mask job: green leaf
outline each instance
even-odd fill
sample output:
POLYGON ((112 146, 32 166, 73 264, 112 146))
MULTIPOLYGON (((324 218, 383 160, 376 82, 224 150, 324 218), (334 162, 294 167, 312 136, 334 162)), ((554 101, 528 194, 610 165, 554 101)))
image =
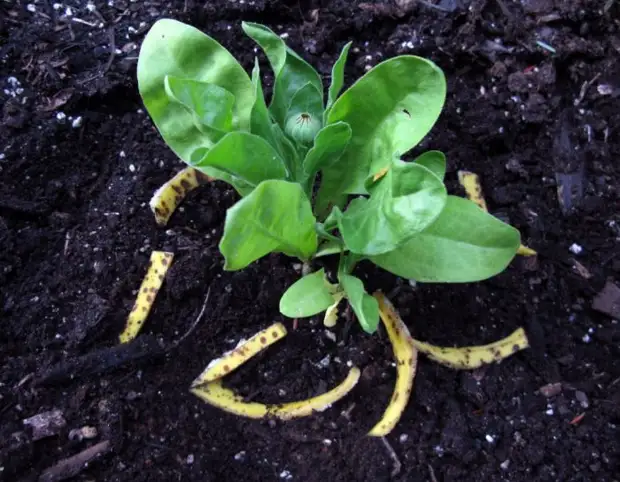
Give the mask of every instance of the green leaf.
POLYGON ((335 302, 334 295, 339 286, 331 284, 327 279, 323 268, 318 271, 304 276, 289 287, 280 300, 280 312, 287 317, 294 318, 309 317, 324 311, 328 309, 335 302))
POLYGON ((227 211, 223 237, 220 243, 220 250, 225 258, 225 270, 239 270, 270 252, 281 252, 307 261, 317 250, 317 237, 314 227, 316 220, 313 215, 310 203, 299 184, 280 180, 269 180, 261 183, 246 197, 239 201, 227 211))
POLYGON ((449 195, 444 209, 434 223, 394 251, 369 258, 377 265, 399 276, 423 282, 470 282, 482 280, 493 276, 503 271, 515 255, 520 243, 520 235, 517 230, 482 210, 468 200, 449 195))
POLYGON ((344 70, 349 50, 351 46, 352 42, 348 42, 343 48, 339 57, 333 66, 331 76, 331 83, 328 92, 328 99, 325 114, 327 116, 338 96, 344 84, 344 70))
POLYGON ((260 75, 260 71, 258 59, 255 59, 255 64, 252 73, 252 81, 255 91, 255 102, 251 112, 250 129, 251 133, 260 136, 268 142, 275 148, 279 150, 280 145, 273 131, 272 127, 273 123, 265 102, 260 75))
POLYGON ((274 90, 270 107, 270 111, 277 122, 284 128, 288 109, 294 94, 308 82, 312 83, 320 94, 319 98, 322 105, 323 89, 321 78, 314 68, 300 57, 292 50, 286 46, 285 42, 269 28, 255 23, 243 22, 242 27, 245 33, 259 45, 265 53, 271 65, 275 75, 274 90))
POLYGON ((235 130, 240 129, 249 129, 251 108, 254 104, 254 91, 250 78, 230 53, 216 41, 193 27, 171 19, 163 19, 156 22, 145 37, 139 55, 137 70, 139 90, 146 108, 166 143, 183 160, 189 163, 192 153, 200 147, 211 147, 215 141, 198 128, 194 120, 194 115, 185 105, 171 100, 166 93, 165 84, 166 76, 202 82, 221 87, 231 93, 235 98, 231 128, 235 130))
POLYGON ((439 179, 444 180, 446 171, 446 160, 445 156, 442 152, 438 151, 427 151, 416 158, 413 162, 421 165, 425 167, 435 174, 439 179))
POLYGON ((439 215, 446 202, 447 194, 442 181, 430 171, 421 165, 396 161, 383 177, 370 185, 370 198, 359 197, 352 201, 345 212, 339 217, 338 224, 344 242, 351 252, 369 256, 381 254, 392 251, 431 224, 439 215))
POLYGON ((303 162, 303 169, 306 176, 312 176, 322 169, 328 168, 339 160, 350 140, 351 136, 351 130, 348 124, 343 122, 339 122, 324 127, 319 131, 314 140, 314 145, 308 152, 303 162))
POLYGON ((233 95, 225 89, 214 84, 170 76, 166 76, 164 80, 166 93, 171 100, 184 106, 195 116, 199 130, 204 126, 224 132, 232 130, 233 108, 235 99, 233 95))
POLYGON ((285 132, 298 143, 305 146, 310 145, 313 141, 322 124, 322 116, 323 110, 322 95, 312 83, 307 83, 295 93, 290 102, 290 106, 286 115, 285 132))
POLYGON ((288 175, 287 169, 283 161, 271 145, 261 137, 245 132, 232 132, 227 134, 212 148, 206 154, 203 158, 192 165, 208 173, 210 168, 214 168, 244 182, 249 185, 255 187, 263 181, 273 179, 286 179, 288 175))
POLYGON ((402 155, 416 145, 430 130, 440 114, 446 96, 446 82, 442 71, 431 61, 413 56, 399 56, 381 63, 367 73, 337 99, 328 116, 328 125, 340 121, 348 123, 353 131, 351 141, 340 161, 324 172, 317 203, 320 209, 341 193, 366 194, 364 183, 370 172, 375 172, 389 164, 393 157, 402 155))
POLYGON ((363 330, 370 334, 376 331, 379 320, 379 309, 377 300, 366 292, 361 280, 354 276, 346 274, 340 274, 339 281, 341 286, 345 292, 348 300, 363 330))

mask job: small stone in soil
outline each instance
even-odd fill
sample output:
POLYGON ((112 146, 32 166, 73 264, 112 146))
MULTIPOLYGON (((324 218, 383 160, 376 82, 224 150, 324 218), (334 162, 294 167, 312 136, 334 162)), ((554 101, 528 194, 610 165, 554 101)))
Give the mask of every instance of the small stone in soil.
POLYGON ((510 460, 508 459, 505 460, 505 461, 500 464, 500 468, 504 470, 506 470, 508 469, 510 464, 510 460))
POLYGON ((592 306, 593 309, 608 315, 613 318, 620 319, 620 288, 614 283, 608 280, 602 291, 597 294, 593 301, 592 306))
POLYGON ((573 254, 577 255, 581 253, 583 251, 583 247, 576 243, 573 243, 569 248, 569 249, 573 254))
POLYGON ((52 410, 47 412, 43 412, 23 420, 23 424, 31 428, 32 430, 32 439, 35 441, 58 434, 66 425, 66 423, 63 414, 60 410, 52 410))
POLYGON ((234 459, 237 461, 244 461, 246 457, 246 453, 245 451, 241 451, 234 455, 234 459))

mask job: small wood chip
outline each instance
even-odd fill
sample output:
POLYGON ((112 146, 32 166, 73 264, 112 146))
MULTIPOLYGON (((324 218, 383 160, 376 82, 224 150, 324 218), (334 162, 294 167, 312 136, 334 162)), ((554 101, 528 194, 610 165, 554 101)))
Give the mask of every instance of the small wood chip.
POLYGON ((592 305, 593 309, 608 315, 616 319, 620 319, 620 288, 615 283, 608 281, 601 292, 594 298, 592 305))
POLYGON ((62 460, 44 471, 39 477, 38 482, 55 482, 65 480, 75 476, 87 467, 90 462, 107 452, 110 448, 110 441, 106 440, 90 447, 79 453, 71 457, 62 460))
POLYGON ((555 383, 550 383, 541 387, 540 388, 539 390, 543 396, 547 397, 548 398, 558 395, 562 390, 562 385, 559 381, 555 383))

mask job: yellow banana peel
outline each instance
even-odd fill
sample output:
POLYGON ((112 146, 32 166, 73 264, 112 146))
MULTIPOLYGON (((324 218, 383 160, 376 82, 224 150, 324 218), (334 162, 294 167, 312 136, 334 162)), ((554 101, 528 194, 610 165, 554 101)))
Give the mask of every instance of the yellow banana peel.
POLYGON ((344 381, 331 390, 315 397, 303 400, 281 404, 273 404, 269 405, 255 402, 246 402, 232 390, 223 386, 222 378, 240 366, 272 344, 286 336, 287 332, 284 326, 280 323, 275 323, 266 329, 262 330, 249 339, 239 344, 235 349, 228 352, 221 357, 211 362, 199 377, 192 384, 190 391, 195 395, 211 405, 233 414, 256 419, 268 417, 273 417, 284 420, 308 416, 317 411, 323 411, 348 394, 356 385, 361 374, 357 367, 352 367, 344 381))
POLYGON ((348 394, 356 385, 361 374, 357 367, 352 367, 343 382, 331 390, 315 397, 305 400, 275 405, 270 405, 254 402, 244 402, 242 398, 231 390, 223 387, 221 379, 190 389, 192 393, 211 405, 233 414, 256 419, 271 417, 286 420, 308 416, 315 412, 320 412, 329 408, 336 402, 348 394))
POLYGON ((173 253, 158 251, 152 251, 147 272, 141 284, 136 300, 127 320, 125 328, 118 338, 121 343, 126 343, 132 340, 137 336, 145 321, 155 300, 155 298, 163 282, 165 276, 173 260, 173 253))
POLYGON ((188 166, 178 173, 156 191, 150 201, 149 205, 155 216, 157 224, 162 226, 166 225, 172 214, 189 192, 203 184, 214 180, 202 172, 188 166))
POLYGON ((527 337, 523 328, 519 328, 507 337, 496 342, 486 345, 456 348, 435 346, 412 338, 413 346, 433 360, 440 364, 451 368, 463 370, 474 369, 483 365, 501 361, 519 351, 529 347, 529 343, 527 337))
POLYGON ((475 203, 483 210, 488 212, 488 208, 483 194, 480 180, 478 175, 472 172, 466 171, 458 171, 458 181, 465 190, 468 199, 475 203))
POLYGON ((220 358, 214 359, 192 384, 192 388, 222 378, 233 371, 253 357, 261 351, 286 336, 287 331, 282 323, 276 323, 257 333, 249 339, 238 344, 236 348, 225 353, 220 358))
MULTIPOLYGON (((467 198, 479 206, 483 210, 488 212, 488 208, 483 193, 479 176, 473 172, 467 171, 458 171, 458 179, 460 184, 465 190, 467 198)), ((517 254, 523 256, 536 256, 536 251, 521 244, 517 250, 517 254)))
POLYGON ((382 293, 378 292, 373 295, 378 300, 380 317, 386 328, 393 350, 396 361, 397 377, 394 391, 387 408, 382 418, 369 432, 370 436, 382 437, 389 434, 399 421, 408 403, 412 390, 417 364, 417 351, 410 341, 411 337, 408 329, 389 300, 382 293))

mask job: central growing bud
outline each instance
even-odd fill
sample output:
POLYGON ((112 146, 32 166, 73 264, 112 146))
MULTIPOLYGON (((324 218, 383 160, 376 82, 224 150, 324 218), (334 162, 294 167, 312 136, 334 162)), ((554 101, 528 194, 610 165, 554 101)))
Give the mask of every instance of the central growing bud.
POLYGON ((285 133, 298 142, 304 145, 308 145, 312 143, 317 133, 321 127, 320 121, 307 112, 302 112, 302 113, 289 117, 285 126, 285 133))

